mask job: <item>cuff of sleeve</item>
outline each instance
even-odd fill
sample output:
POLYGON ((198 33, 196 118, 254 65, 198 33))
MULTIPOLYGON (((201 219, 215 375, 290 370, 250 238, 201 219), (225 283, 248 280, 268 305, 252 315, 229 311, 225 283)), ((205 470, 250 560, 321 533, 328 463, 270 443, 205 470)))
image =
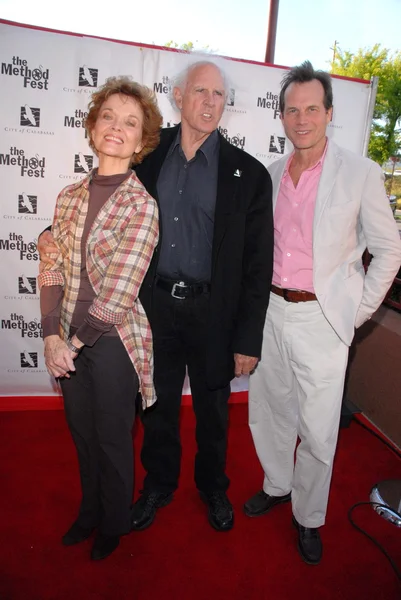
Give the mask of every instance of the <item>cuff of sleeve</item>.
POLYGON ((94 345, 99 338, 105 333, 111 330, 114 324, 105 323, 96 319, 88 314, 84 322, 78 329, 75 334, 78 339, 85 345, 90 347, 94 345))

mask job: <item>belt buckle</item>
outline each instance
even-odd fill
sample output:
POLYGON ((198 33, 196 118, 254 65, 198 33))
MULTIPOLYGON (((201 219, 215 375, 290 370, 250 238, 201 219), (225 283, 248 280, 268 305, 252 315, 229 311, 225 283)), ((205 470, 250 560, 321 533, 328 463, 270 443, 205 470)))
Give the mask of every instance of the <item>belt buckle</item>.
POLYGON ((171 292, 171 296, 174 298, 179 299, 185 299, 185 296, 180 296, 176 295, 176 292, 177 288, 183 288, 187 287, 183 281, 179 281, 181 282, 175 283, 173 284, 171 292))

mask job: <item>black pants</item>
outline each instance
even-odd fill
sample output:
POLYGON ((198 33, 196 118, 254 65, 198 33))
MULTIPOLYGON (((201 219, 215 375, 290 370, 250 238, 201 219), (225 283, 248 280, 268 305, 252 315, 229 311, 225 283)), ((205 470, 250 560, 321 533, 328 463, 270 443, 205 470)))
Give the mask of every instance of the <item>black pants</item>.
POLYGON ((202 294, 194 298, 175 299, 166 290, 155 287, 152 326, 154 349, 154 378, 158 401, 155 406, 147 410, 143 415, 144 441, 141 456, 143 465, 147 473, 144 484, 145 491, 172 492, 177 488, 180 470, 181 450, 179 427, 179 419, 183 385, 187 366, 196 420, 196 438, 198 450, 195 460, 195 482, 199 490, 207 492, 228 489, 229 481, 225 473, 228 419, 228 400, 230 393, 230 387, 212 391, 206 386, 207 326, 209 294, 202 294))
POLYGON ((76 372, 71 374, 71 379, 62 379, 61 384, 63 393, 66 418, 77 450, 82 490, 82 499, 77 523, 84 527, 99 527, 100 532, 107 535, 121 535, 129 532, 131 527, 130 520, 133 490, 134 465, 133 456, 132 430, 135 414, 135 400, 138 390, 138 378, 131 361, 119 337, 108 337, 102 336, 92 348, 85 346, 75 361, 76 372))

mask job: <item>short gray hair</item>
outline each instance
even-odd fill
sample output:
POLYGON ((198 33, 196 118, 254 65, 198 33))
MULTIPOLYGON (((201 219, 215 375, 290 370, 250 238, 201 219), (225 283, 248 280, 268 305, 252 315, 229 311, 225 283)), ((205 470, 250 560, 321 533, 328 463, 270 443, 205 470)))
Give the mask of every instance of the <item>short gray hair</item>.
POLYGON ((229 79, 222 67, 217 60, 204 59, 189 63, 185 68, 172 78, 168 95, 171 104, 173 108, 177 108, 174 96, 174 88, 178 87, 183 92, 184 92, 190 73, 195 69, 199 67, 210 66, 214 66, 219 72, 222 78, 224 86, 225 95, 227 98, 231 85, 229 79))

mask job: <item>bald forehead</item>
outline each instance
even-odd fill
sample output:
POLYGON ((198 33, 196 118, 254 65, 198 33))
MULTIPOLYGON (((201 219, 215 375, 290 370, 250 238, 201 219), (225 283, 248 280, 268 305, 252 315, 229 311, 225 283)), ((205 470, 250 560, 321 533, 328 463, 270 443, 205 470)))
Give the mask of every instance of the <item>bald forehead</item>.
POLYGON ((212 64, 204 65, 195 66, 189 71, 187 79, 187 85, 195 85, 204 82, 212 82, 214 87, 219 89, 224 90, 224 80, 222 75, 220 71, 216 66, 212 64))

